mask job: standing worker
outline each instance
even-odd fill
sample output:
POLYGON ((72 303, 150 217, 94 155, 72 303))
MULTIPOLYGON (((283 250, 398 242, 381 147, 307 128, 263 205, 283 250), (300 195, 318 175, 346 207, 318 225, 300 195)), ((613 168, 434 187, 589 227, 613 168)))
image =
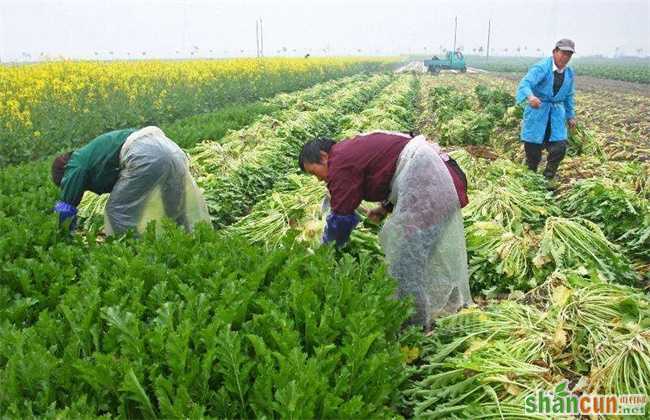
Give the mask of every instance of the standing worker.
POLYGON ((527 99, 527 105, 524 112, 521 133, 521 139, 524 143, 527 165, 530 170, 536 171, 541 159, 543 149, 548 150, 547 164, 543 174, 549 182, 549 187, 554 188, 554 178, 560 164, 566 153, 567 145, 567 124, 572 130, 576 124, 574 105, 574 70, 567 65, 576 49, 573 41, 568 39, 562 39, 556 43, 551 57, 546 58, 533 65, 519 84, 516 96, 517 104, 527 99))
POLYGON ((466 179, 458 165, 435 144, 429 144, 423 136, 413 137, 400 133, 375 132, 360 135, 337 143, 328 139, 317 139, 305 144, 299 157, 299 168, 325 182, 330 193, 331 209, 323 235, 323 243, 335 241, 338 247, 344 244, 359 221, 355 211, 363 200, 381 202, 380 206, 368 212, 368 217, 378 223, 392 210, 392 215, 385 223, 380 234, 380 239, 391 274, 398 282, 398 298, 414 296, 416 312, 411 321, 429 330, 435 318, 454 312, 471 303, 466 249, 461 207, 467 204, 466 179))
POLYGON ((71 229, 75 227, 77 208, 86 190, 97 194, 110 193, 105 210, 105 228, 107 234, 121 234, 132 228, 142 234, 148 222, 166 217, 189 230, 198 222, 210 220, 206 204, 190 173, 188 159, 184 152, 157 127, 151 126, 139 130, 127 129, 109 132, 99 136, 83 147, 55 158, 52 167, 52 180, 61 190, 60 199, 53 210, 58 213, 61 224, 69 220, 71 229))

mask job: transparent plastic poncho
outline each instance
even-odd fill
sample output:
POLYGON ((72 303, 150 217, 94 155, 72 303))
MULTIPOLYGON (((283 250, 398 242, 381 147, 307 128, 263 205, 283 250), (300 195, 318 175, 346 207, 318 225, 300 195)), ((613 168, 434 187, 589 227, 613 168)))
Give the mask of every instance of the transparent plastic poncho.
POLYGON ((121 234, 131 228, 142 234, 150 221, 160 221, 164 218, 169 218, 189 231, 198 222, 210 220, 206 203, 190 172, 188 159, 185 153, 157 127, 146 127, 130 135, 120 151, 120 175, 109 197, 105 210, 105 230, 108 235, 121 234))
POLYGON ((451 176, 440 154, 440 148, 435 144, 429 144, 422 135, 410 140, 400 155, 396 171, 391 184, 391 193, 389 199, 394 205, 393 213, 386 221, 380 234, 380 239, 391 274, 398 282, 398 298, 413 297, 416 311, 411 321, 429 330, 435 318, 452 313, 471 303, 466 249, 463 222, 459 201, 451 176))

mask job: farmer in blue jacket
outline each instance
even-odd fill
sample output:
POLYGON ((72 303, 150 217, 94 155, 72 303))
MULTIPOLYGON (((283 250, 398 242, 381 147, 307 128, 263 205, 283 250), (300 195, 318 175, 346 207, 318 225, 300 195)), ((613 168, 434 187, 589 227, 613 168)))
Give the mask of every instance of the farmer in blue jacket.
POLYGON ((567 145, 567 123, 570 128, 574 128, 576 123, 574 105, 574 70, 567 65, 576 49, 573 41, 568 39, 562 39, 556 43, 551 57, 542 60, 533 65, 519 84, 516 96, 517 103, 527 100, 527 105, 524 112, 521 134, 521 139, 524 143, 527 165, 530 170, 536 171, 541 159, 543 149, 547 150, 548 154, 546 167, 542 175, 551 182, 555 176, 560 163, 565 156, 567 145))

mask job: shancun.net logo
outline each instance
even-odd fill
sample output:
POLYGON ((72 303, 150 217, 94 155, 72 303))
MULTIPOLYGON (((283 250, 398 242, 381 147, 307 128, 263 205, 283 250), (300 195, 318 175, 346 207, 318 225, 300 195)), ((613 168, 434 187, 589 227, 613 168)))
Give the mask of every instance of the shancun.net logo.
POLYGON ((566 381, 558 384, 552 392, 540 390, 533 394, 527 396, 524 401, 526 414, 577 415, 614 415, 643 416, 646 412, 647 396, 642 394, 609 395, 593 394, 574 395, 568 388, 566 381))

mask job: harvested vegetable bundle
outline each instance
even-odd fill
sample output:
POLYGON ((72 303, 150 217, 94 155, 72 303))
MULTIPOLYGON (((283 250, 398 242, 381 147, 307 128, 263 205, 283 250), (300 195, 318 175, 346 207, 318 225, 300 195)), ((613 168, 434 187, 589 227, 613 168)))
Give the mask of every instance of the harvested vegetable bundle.
POLYGON ((556 273, 549 280, 551 297, 548 307, 549 314, 568 327, 572 338, 573 371, 585 375, 583 388, 587 391, 597 393, 645 393, 650 386, 650 299, 640 291, 630 287, 602 282, 585 277, 579 273, 569 271, 556 273))
POLYGON ((635 192, 640 199, 650 200, 650 161, 645 163, 637 162, 630 162, 608 161, 603 175, 615 182, 621 184, 625 187, 635 192))
POLYGON ((610 281, 633 285, 638 282, 638 277, 634 272, 629 261, 620 252, 616 245, 607 240, 600 228, 594 223, 588 220, 580 218, 573 218, 549 217, 546 222, 538 252, 534 260, 535 265, 539 268, 551 263, 556 269, 585 267, 598 272, 610 281))
POLYGON ((383 260, 383 252, 379 244, 378 236, 377 235, 379 230, 378 226, 374 226, 366 222, 366 219, 363 219, 362 225, 354 230, 351 235, 348 243, 345 248, 345 250, 355 255, 367 255, 371 257, 382 258, 383 260))
POLYGON ((646 322, 645 329, 641 329, 637 324, 637 328, 624 334, 611 333, 603 343, 591 343, 593 347, 592 353, 596 356, 592 361, 592 369, 589 381, 589 389, 593 392, 604 390, 621 395, 630 393, 637 394, 645 394, 650 388, 650 322, 646 322))
POLYGON ((206 176, 213 172, 223 171, 225 167, 231 170, 232 162, 238 162, 234 158, 257 146, 263 139, 267 139, 276 136, 275 130, 285 118, 290 118, 299 111, 290 110, 280 113, 276 116, 264 116, 254 123, 240 130, 230 132, 222 139, 218 141, 206 141, 199 144, 189 151, 193 169, 198 176, 206 176))
POLYGON ((477 85, 474 90, 478 100, 478 104, 473 110, 471 97, 452 88, 447 86, 433 88, 430 93, 430 99, 424 102, 425 117, 420 120, 422 125, 428 125, 427 118, 433 120, 436 133, 440 140, 441 144, 446 145, 470 144, 475 145, 488 143, 495 124, 503 119, 508 109, 514 102, 514 98, 507 92, 501 88, 490 88, 483 85, 477 85), (432 117, 426 117, 427 114, 433 114, 432 117))
POLYGON ((424 345, 424 365, 418 368, 411 387, 405 392, 407 403, 413 411, 414 416, 424 416, 428 418, 474 418, 500 416, 511 418, 523 415, 523 397, 536 389, 545 387, 553 382, 555 375, 548 363, 558 351, 549 332, 554 329, 549 320, 544 318, 543 313, 532 307, 511 302, 504 302, 489 307, 484 311, 469 309, 437 321, 436 333, 424 345))
POLYGON ((524 107, 523 105, 514 105, 508 107, 499 124, 501 126, 507 128, 511 128, 518 127, 522 120, 524 107))
MULTIPOLYGON (((320 245, 327 214, 322 210, 322 201, 327 192, 325 185, 314 177, 309 177, 295 174, 289 176, 266 198, 255 205, 250 213, 226 228, 227 232, 241 236, 254 243, 263 245, 268 249, 272 249, 287 241, 286 237, 294 232, 295 241, 302 242, 311 247, 315 248, 320 245)), ((375 256, 381 255, 376 232, 377 227, 363 222, 352 233, 346 249, 356 254, 366 253, 375 256)), ((360 215, 365 222, 364 216, 360 215)))
POLYGON ((516 234, 496 222, 478 222, 471 223, 466 229, 467 246, 470 274, 470 285, 473 293, 488 293, 492 291, 500 292, 516 290, 529 290, 537 285, 532 273, 532 249, 535 244, 535 240, 526 230, 516 234))
POLYGON ((290 230, 303 225, 303 234, 297 238, 303 241, 318 243, 321 237, 323 225, 320 221, 322 217, 320 205, 326 191, 324 185, 315 178, 297 175, 290 175, 280 186, 265 199, 257 204, 251 212, 227 228, 228 231, 242 236, 254 243, 264 244, 268 248, 273 248, 281 242, 290 230))
POLYGON ((454 112, 457 112, 471 109, 471 101, 470 96, 462 93, 450 86, 438 86, 433 88, 428 99, 430 107, 436 114, 436 120, 445 120, 452 117, 454 112))
POLYGON ((650 263, 650 216, 647 212, 642 219, 640 219, 638 226, 630 230, 617 239, 629 252, 633 256, 638 258, 645 264, 650 263))
POLYGON ((513 106, 515 102, 515 98, 508 92, 502 88, 491 88, 484 85, 477 85, 474 90, 480 104, 482 111, 490 115, 494 121, 501 120, 507 112, 508 107, 513 106))
POLYGON ((609 239, 619 244, 632 255, 650 259, 650 207, 647 200, 640 199, 636 193, 619 184, 607 179, 590 179, 577 182, 561 196, 561 203, 563 208, 568 214, 588 219, 599 225, 609 239))
POLYGON ((497 88, 492 88, 482 84, 478 84, 474 89, 474 92, 478 99, 479 103, 483 106, 494 103, 501 104, 506 106, 514 104, 515 99, 511 94, 501 87, 497 88))
POLYGON ((546 193, 545 181, 542 175, 531 171, 525 166, 506 159, 499 159, 491 162, 485 175, 486 179, 497 183, 501 183, 503 178, 515 178, 515 181, 527 190, 534 191, 542 193, 546 193))
POLYGON ((581 125, 577 125, 574 130, 569 130, 567 154, 570 156, 585 155, 596 157, 604 157, 604 152, 594 133, 588 129, 581 125))
POLYGON ((452 119, 460 112, 471 109, 471 101, 469 96, 461 93, 449 86, 436 86, 431 89, 426 84, 421 95, 421 107, 423 111, 418 119, 417 124, 421 132, 428 136, 433 136, 434 132, 438 138, 440 125, 452 119))
POLYGON ((571 392, 616 393, 646 393, 650 382, 650 335, 647 330, 650 320, 650 300, 640 292, 629 287, 605 283, 584 276, 584 272, 565 271, 554 273, 546 282, 523 297, 520 302, 505 301, 490 305, 483 310, 471 308, 438 320, 435 333, 424 342, 422 364, 417 368, 405 393, 407 407, 414 415, 436 418, 531 418, 524 414, 524 398, 540 390, 553 390, 558 383, 569 380, 571 392))
POLYGON ((476 112, 472 110, 464 110, 457 113, 451 118, 438 124, 438 127, 440 140, 442 145, 455 144, 487 144, 490 133, 493 127, 493 122, 489 115, 476 112))
POLYGON ((634 192, 628 190, 605 178, 593 178, 576 182, 571 188, 559 197, 563 210, 573 215, 589 219, 594 222, 601 223, 604 231, 610 237, 619 237, 622 231, 626 231, 635 224, 641 212, 641 204, 634 192), (617 221, 615 225, 609 222, 617 221))
POLYGON ((98 195, 89 191, 86 191, 83 196, 78 208, 79 225, 82 229, 87 231, 94 228, 98 229, 102 228, 104 224, 104 220, 103 216, 105 207, 109 198, 109 194, 98 195))
POLYGON ((487 167, 487 160, 475 157, 472 153, 468 152, 466 148, 458 148, 448 151, 449 155, 456 161, 466 175, 468 182, 468 192, 479 188, 484 178, 484 174, 487 167))
POLYGON ((462 210, 467 221, 496 221, 506 226, 514 224, 529 223, 536 225, 541 225, 546 217, 559 213, 556 206, 548 203, 543 192, 526 189, 517 178, 505 176, 498 182, 488 183, 479 191, 471 196, 469 205, 462 210))

